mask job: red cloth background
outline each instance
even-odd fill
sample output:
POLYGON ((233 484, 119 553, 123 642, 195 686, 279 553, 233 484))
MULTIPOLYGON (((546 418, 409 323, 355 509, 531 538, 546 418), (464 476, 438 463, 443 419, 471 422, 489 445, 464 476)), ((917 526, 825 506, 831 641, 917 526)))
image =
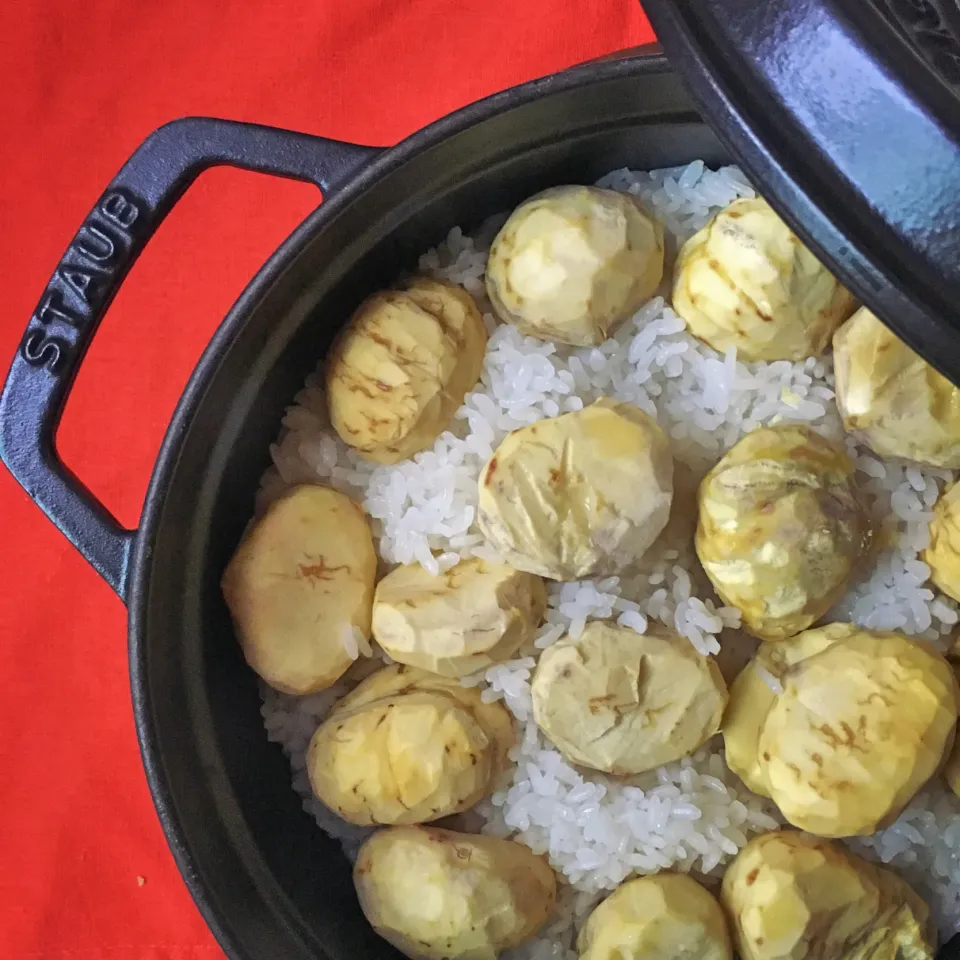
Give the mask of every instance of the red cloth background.
MULTIPOLYGON (((364 143, 388 145, 430 121, 492 91, 649 38, 651 31, 634 0, 279 0, 239 3, 222 0, 3 0, 0 7, 0 234, 4 241, 0 361, 4 373, 52 268, 109 178, 150 130, 178 115, 203 114, 272 124, 364 143)), ((158 826, 141 769, 128 698, 124 606, 0 467, 0 955, 6 960, 200 960, 221 956, 179 878, 158 826)), ((62 456, 127 525, 135 524, 155 455, 178 396, 209 335, 256 268, 316 201, 313 187, 218 169, 203 176, 175 210, 130 276, 83 367, 59 434, 62 456)))

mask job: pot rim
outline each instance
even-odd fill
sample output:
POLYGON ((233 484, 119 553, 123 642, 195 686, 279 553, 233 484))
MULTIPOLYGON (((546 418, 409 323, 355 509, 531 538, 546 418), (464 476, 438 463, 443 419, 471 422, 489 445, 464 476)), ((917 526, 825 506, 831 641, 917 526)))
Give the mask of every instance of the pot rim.
POLYGON ((128 612, 128 663, 136 731, 144 770, 157 815, 178 868, 207 925, 227 954, 239 955, 241 948, 233 936, 230 922, 207 891, 200 876, 199 861, 187 841, 165 773, 153 719, 144 633, 149 601, 155 537, 183 437, 196 414, 208 382, 236 333, 243 327, 256 304, 312 236, 382 177, 439 143, 493 117, 551 95, 627 77, 674 72, 658 45, 653 45, 619 59, 593 61, 514 86, 467 105, 435 121, 391 147, 387 147, 307 215, 257 271, 223 319, 194 368, 175 409, 156 458, 133 543, 124 591, 128 612))

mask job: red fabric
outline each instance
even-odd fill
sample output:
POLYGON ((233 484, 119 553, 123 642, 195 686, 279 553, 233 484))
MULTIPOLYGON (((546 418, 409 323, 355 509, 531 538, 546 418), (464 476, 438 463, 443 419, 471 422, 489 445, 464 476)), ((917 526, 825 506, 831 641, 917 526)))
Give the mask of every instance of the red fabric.
MULTIPOLYGON (((613 50, 650 40, 651 31, 634 0, 275 0, 269 3, 229 3, 224 0, 6 0, 0 6, 0 234, 4 239, 0 364, 5 369, 55 263, 108 179, 150 130, 179 115, 204 114, 273 124, 359 142, 386 145, 463 104, 510 85, 613 50)), ((221 956, 180 880, 159 828, 142 774, 128 699, 124 606, 0 468, 0 955, 7 960, 202 960, 221 956)), ((252 273, 315 202, 314 188, 220 169, 204 175, 175 210, 128 279, 83 367, 63 422, 59 443, 64 458, 125 523, 135 524, 155 455, 174 404, 208 337, 252 273)))

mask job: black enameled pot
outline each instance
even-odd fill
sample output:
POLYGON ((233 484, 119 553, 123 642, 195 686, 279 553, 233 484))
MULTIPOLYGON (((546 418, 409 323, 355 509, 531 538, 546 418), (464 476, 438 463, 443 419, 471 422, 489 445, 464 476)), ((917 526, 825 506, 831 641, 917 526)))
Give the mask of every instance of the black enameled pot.
POLYGON ((396 955, 363 921, 340 846, 319 831, 290 787, 288 763, 264 735, 256 679, 243 663, 219 589, 219 576, 253 509, 255 491, 283 411, 342 323, 368 291, 389 281, 457 222, 468 227, 553 183, 592 181, 611 168, 669 166, 701 157, 714 164, 727 158, 662 56, 649 51, 617 60, 592 63, 512 89, 462 109, 385 152, 276 129, 208 119, 185 119, 161 128, 141 146, 104 193, 72 242, 32 316, 0 398, 0 455, 15 477, 128 605, 132 694, 144 764, 159 815, 180 870, 204 916, 231 960, 352 960, 396 955), (100 320, 136 257, 190 182, 205 168, 226 164, 314 182, 325 198, 259 271, 221 325, 186 387, 161 448, 137 530, 126 531, 58 460, 53 435, 73 379, 100 320))

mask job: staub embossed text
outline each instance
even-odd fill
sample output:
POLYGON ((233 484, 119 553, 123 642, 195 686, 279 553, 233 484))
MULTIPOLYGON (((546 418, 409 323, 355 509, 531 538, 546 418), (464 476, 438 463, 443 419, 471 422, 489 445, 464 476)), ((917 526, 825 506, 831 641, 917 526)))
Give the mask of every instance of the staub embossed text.
POLYGON ((78 232, 37 306, 21 345, 21 355, 32 366, 45 368, 54 374, 62 372, 81 334, 106 307, 105 301, 116 287, 113 281, 117 272, 130 266, 130 254, 137 232, 144 227, 145 204, 126 190, 114 189, 104 195, 78 232))

